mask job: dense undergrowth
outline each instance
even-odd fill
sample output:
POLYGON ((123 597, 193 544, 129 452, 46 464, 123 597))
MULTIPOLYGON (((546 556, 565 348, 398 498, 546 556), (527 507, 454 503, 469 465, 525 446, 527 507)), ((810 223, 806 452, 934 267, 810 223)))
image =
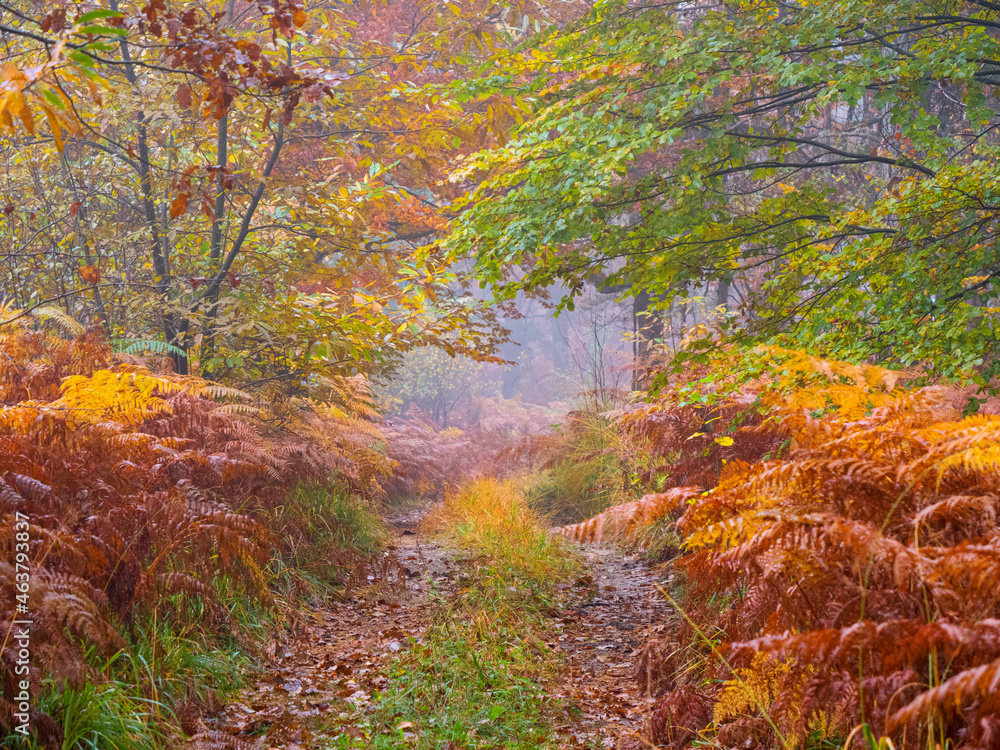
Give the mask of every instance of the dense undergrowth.
MULTIPOLYGON (((271 427, 237 392, 194 378, 153 371, 140 359, 114 355, 96 333, 82 333, 71 340, 12 322, 0 337, 0 521, 9 532, 0 533, 0 614, 4 620, 31 619, 31 677, 19 676, 19 643, 6 632, 0 660, 0 731, 5 746, 150 748, 163 744, 179 723, 189 734, 198 730, 198 716, 241 683, 241 666, 257 655, 264 635, 281 628, 298 601, 358 584, 387 537, 366 493, 388 462, 379 456, 372 431, 353 418, 335 418, 308 403, 282 405, 281 430, 271 427), (26 678, 32 699, 28 723, 18 719, 14 700, 26 678), (34 736, 26 738, 14 730, 29 723, 34 736)), ((346 381, 335 385, 342 397, 359 396, 358 386, 346 381)))
MULTIPOLYGON (((843 746, 849 739, 857 747, 996 747, 1000 739, 1000 545, 1000 448, 1000 416, 961 417, 964 395, 951 388, 906 388, 901 374, 874 367, 855 367, 784 353, 779 368, 717 407, 682 406, 669 394, 646 413, 659 413, 656 424, 688 425, 662 433, 661 443, 668 451, 691 425, 691 412, 715 409, 713 446, 687 459, 674 452, 666 481, 687 480, 692 486, 648 495, 561 531, 577 540, 653 541, 650 526, 658 528, 661 547, 684 552, 673 564, 674 588, 664 592, 679 609, 682 624, 676 632, 648 643, 636 667, 638 689, 659 696, 651 719, 650 742, 672 747, 706 744, 753 748, 843 746)), ((615 423, 622 433, 636 428, 633 418, 615 423)))
MULTIPOLYGON (((721 471, 732 461, 750 462, 780 454, 787 444, 789 435, 751 398, 731 398, 715 404, 681 403, 676 394, 665 394, 660 398, 625 406, 607 406, 606 410, 574 411, 553 432, 536 435, 522 443, 521 452, 530 456, 530 464, 537 470, 529 494, 532 503, 554 525, 574 523, 592 517, 609 508, 632 501, 638 495, 661 492, 675 487, 714 485, 721 471)), ((658 540, 649 540, 654 547, 658 540)))
POLYGON ((579 569, 579 561, 560 539, 549 535, 515 483, 481 479, 449 494, 427 520, 427 528, 460 549, 465 572, 456 595, 435 594, 437 615, 422 637, 389 668, 390 681, 367 720, 366 739, 341 738, 341 747, 494 748, 559 747, 552 727, 559 713, 567 708, 546 693, 545 685, 558 676, 558 659, 546 642, 546 633, 552 630, 552 617, 565 594, 564 581, 579 569))

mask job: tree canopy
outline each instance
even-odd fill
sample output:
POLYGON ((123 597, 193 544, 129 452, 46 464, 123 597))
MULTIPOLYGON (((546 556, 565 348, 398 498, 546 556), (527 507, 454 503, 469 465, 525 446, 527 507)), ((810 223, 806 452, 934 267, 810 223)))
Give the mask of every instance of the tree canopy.
POLYGON ((83 323, 101 325, 121 349, 172 354, 178 369, 241 382, 298 381, 312 373, 373 372, 392 364, 404 350, 423 344, 488 358, 505 335, 492 309, 462 293, 461 275, 440 253, 428 246, 447 226, 440 210, 462 190, 440 180, 451 158, 487 143, 510 127, 517 114, 512 101, 490 94, 459 103, 451 86, 501 43, 511 43, 502 4, 425 2, 321 4, 305 9, 297 2, 221 2, 196 8, 153 0, 147 3, 78 3, 49 7, 5 7, 3 33, 9 49, 0 114, 7 137, 2 153, 4 295, 21 312, 52 307, 83 323))
POLYGON ((566 307, 585 283, 649 292, 662 310, 674 298, 711 290, 726 307, 717 327, 729 338, 769 340, 850 359, 874 358, 930 367, 935 373, 988 380, 996 374, 997 218, 997 85, 1000 81, 1000 5, 986 1, 709 2, 644 4, 607 0, 576 23, 535 38, 520 58, 531 77, 512 72, 507 81, 535 104, 533 116, 508 143, 477 153, 459 174, 479 181, 450 240, 453 253, 475 252, 483 277, 505 292, 567 283, 566 307))

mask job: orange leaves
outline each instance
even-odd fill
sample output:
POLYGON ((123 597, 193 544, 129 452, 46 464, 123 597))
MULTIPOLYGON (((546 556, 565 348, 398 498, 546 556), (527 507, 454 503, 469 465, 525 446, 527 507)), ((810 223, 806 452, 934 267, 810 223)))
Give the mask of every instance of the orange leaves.
POLYGON ((170 218, 173 219, 182 215, 187 211, 189 199, 189 194, 185 192, 180 192, 175 195, 171 202, 170 211, 170 218))
MULTIPOLYGON (((996 717, 997 706, 981 699, 1000 684, 996 663, 1000 642, 995 624, 1000 616, 1000 417, 982 416, 956 421, 941 389, 893 390, 894 379, 874 370, 849 372, 853 385, 843 383, 847 372, 835 364, 790 356, 790 370, 829 372, 840 384, 785 391, 779 407, 787 417, 811 407, 818 392, 840 404, 821 418, 799 417, 791 453, 782 460, 735 467, 712 491, 693 497, 678 525, 690 553, 678 562, 692 586, 687 605, 696 610, 701 597, 734 596, 725 612, 699 614, 698 627, 723 631, 733 663, 793 657, 797 666, 775 686, 771 717, 786 736, 800 737, 804 728, 847 733, 864 718, 877 727, 888 725, 897 748, 921 742, 923 720, 937 712, 951 718, 949 737, 972 737, 996 717)), ((716 717, 738 722, 757 713, 750 705, 733 714, 717 704, 716 717)))
POLYGON ((16 129, 13 117, 19 118, 29 134, 34 135, 35 131, 34 119, 30 111, 23 91, 31 82, 22 70, 10 65, 4 65, 0 70, 0 77, 3 93, 0 97, 0 121, 7 132, 13 134, 16 129))
POLYGON ((79 127, 65 93, 57 86, 48 86, 48 78, 51 70, 64 62, 62 55, 64 41, 60 40, 45 52, 45 57, 39 64, 20 68, 7 64, 0 66, 0 130, 14 137, 18 130, 16 120, 30 136, 36 136, 38 128, 31 107, 36 107, 42 110, 57 148, 61 152, 64 146, 63 135, 65 131, 73 132, 79 127))
POLYGON ((93 265, 84 265, 79 268, 78 271, 83 280, 91 284, 98 284, 101 280, 101 275, 99 270, 93 265))

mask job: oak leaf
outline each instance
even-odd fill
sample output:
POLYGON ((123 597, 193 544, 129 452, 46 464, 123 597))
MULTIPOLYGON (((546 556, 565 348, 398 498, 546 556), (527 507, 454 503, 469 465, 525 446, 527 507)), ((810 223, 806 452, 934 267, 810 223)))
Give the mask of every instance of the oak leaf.
POLYGON ((187 212, 189 196, 187 192, 181 192, 176 195, 171 202, 170 215, 171 219, 176 218, 187 212))

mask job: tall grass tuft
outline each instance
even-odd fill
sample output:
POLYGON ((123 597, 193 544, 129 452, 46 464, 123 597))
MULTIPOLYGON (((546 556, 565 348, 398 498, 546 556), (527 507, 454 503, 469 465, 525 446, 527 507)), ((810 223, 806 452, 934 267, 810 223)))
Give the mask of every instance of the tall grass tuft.
POLYGON ((562 525, 584 520, 610 507, 627 501, 642 493, 638 483, 638 473, 646 456, 628 443, 628 439, 606 416, 590 413, 578 413, 564 425, 561 437, 551 443, 545 469, 528 493, 531 504, 553 525, 562 525))
POLYGON ((443 501, 434 507, 424 522, 428 529, 443 535, 460 549, 474 556, 486 558, 498 569, 507 571, 526 582, 543 587, 563 578, 579 564, 563 540, 548 533, 546 521, 527 501, 523 484, 513 480, 479 479, 446 496, 443 501))

